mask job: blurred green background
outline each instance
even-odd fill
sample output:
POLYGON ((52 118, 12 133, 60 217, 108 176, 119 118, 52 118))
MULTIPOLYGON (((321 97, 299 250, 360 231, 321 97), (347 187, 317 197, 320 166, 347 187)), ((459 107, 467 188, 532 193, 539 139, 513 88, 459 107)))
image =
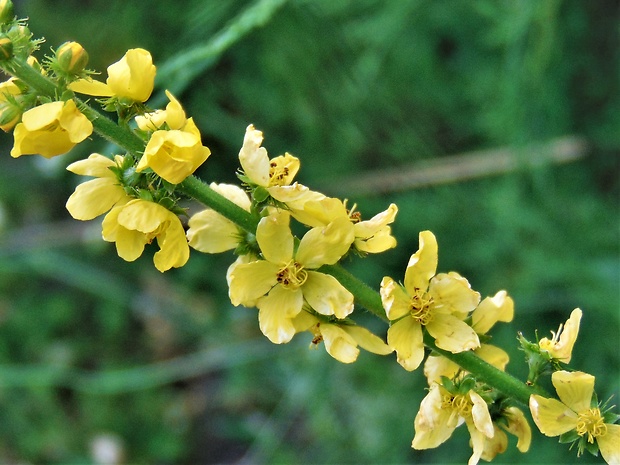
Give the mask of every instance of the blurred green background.
MULTIPOLYGON (((599 397, 618 400, 620 343, 619 164, 620 137, 619 8, 616 0, 392 0, 205 0, 128 2, 124 0, 16 0, 17 15, 29 18, 33 34, 47 39, 38 58, 66 40, 78 40, 92 56, 89 67, 102 71, 132 47, 150 49, 160 73, 154 102, 162 102, 163 89, 171 88, 197 123, 213 154, 198 174, 207 181, 234 182, 245 127, 251 122, 264 132, 266 149, 273 155, 288 151, 302 158, 301 183, 357 202, 366 219, 395 202, 400 210, 393 230, 400 247, 379 256, 349 262, 345 266, 376 288, 384 275, 402 277, 409 255, 417 249, 418 231, 431 228, 439 240, 440 271, 460 271, 484 297, 506 288, 516 301, 515 320, 493 329, 493 341, 511 352, 510 372, 526 376, 523 354, 516 349, 516 331, 547 336, 578 306, 585 311, 571 366, 595 375, 599 397), (462 180, 467 166, 457 165, 451 155, 489 149, 482 166, 489 174, 462 180), (562 165, 548 160, 549 150, 532 147, 566 137, 580 159, 562 165), (506 173, 492 173, 507 146, 517 162, 506 173), (441 182, 433 176, 435 163, 447 164, 452 182, 441 182), (421 172, 425 185, 406 182, 421 172)), ((442 448, 426 451, 412 451, 413 421, 426 386, 421 372, 407 373, 389 357, 362 353, 355 365, 341 365, 321 350, 308 351, 311 335, 302 333, 286 346, 274 346, 259 333, 255 309, 233 308, 227 298, 225 272, 233 254, 209 256, 194 252, 186 267, 161 274, 154 269, 149 251, 133 264, 116 257, 114 246, 100 240, 100 219, 85 224, 72 220, 63 205, 80 179, 64 170, 67 164, 92 152, 114 153, 112 148, 96 140, 52 161, 37 157, 10 158, 11 135, 3 135, 0 162, 0 463, 104 463, 104 452, 128 464, 335 464, 466 463, 471 451, 464 426, 442 448)), ((554 440, 535 433, 530 454, 517 453, 514 439, 495 463, 601 463, 601 458, 577 457, 554 440)), ((383 335, 386 327, 360 312, 360 320, 383 335)))

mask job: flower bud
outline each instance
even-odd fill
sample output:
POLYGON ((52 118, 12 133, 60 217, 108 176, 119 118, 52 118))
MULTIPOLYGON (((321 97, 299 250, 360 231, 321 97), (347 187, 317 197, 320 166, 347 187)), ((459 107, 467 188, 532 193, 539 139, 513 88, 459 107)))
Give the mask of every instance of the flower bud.
POLYGON ((10 38, 6 36, 0 36, 0 61, 8 60, 8 59, 12 58, 13 54, 13 44, 10 38))
POLYGON ((88 54, 84 48, 77 42, 66 42, 60 46, 56 52, 56 57, 59 67, 64 71, 70 74, 76 75, 85 69, 89 58, 88 54))
POLYGON ((11 21, 15 18, 13 4, 11 0, 0 0, 0 24, 5 24, 11 21))

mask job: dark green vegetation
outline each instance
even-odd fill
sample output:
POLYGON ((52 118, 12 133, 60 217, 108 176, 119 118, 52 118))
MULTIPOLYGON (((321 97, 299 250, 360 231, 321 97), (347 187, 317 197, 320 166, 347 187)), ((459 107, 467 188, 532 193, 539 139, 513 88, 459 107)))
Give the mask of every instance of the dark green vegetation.
MULTIPOLYGON (((435 1, 393 0, 291 0, 269 12, 272 2, 202 0, 130 2, 122 0, 31 0, 18 3, 17 15, 30 17, 31 31, 47 39, 42 52, 67 40, 78 40, 91 54, 90 67, 102 71, 131 47, 149 48, 160 70, 158 96, 170 87, 196 121, 213 154, 198 174, 207 181, 234 182, 238 151, 249 122, 265 132, 265 146, 273 156, 287 150, 301 158, 300 182, 333 195, 348 196, 339 189, 344 182, 370 174, 385 188, 362 189, 350 196, 367 218, 394 202, 401 208, 394 229, 400 247, 380 256, 354 260, 344 265, 375 288, 385 274, 400 279, 422 229, 432 229, 439 241, 440 271, 460 271, 484 297, 506 288, 516 301, 515 321, 495 327, 492 342, 510 351, 509 371, 522 377, 527 373, 515 334, 548 336, 578 306, 585 312, 571 367, 595 374, 600 399, 620 394, 619 184, 620 117, 618 3, 610 0, 435 1), (519 162, 511 172, 413 189, 389 173, 458 153, 511 146, 519 162), (561 165, 547 162, 529 146, 568 135, 579 136, 589 145, 579 160, 561 165), (245 33, 234 21, 246 8, 263 3, 264 26, 245 33), (178 68, 186 52, 196 47, 201 57, 178 68), (226 48, 210 41, 223 30, 226 48)), ((113 245, 100 241, 100 220, 85 224, 72 220, 63 205, 79 179, 64 169, 69 162, 97 151, 110 154, 113 149, 95 139, 56 159, 8 156, 12 138, 1 136, 0 177, 0 463, 90 463, 90 442, 101 434, 113 434, 122 445, 127 463, 277 463, 466 463, 471 451, 464 425, 444 447, 424 452, 410 450, 415 413, 425 393, 422 372, 406 373, 392 358, 363 353, 351 367, 332 360, 323 350, 307 351, 312 336, 300 333, 289 346, 274 346, 259 333, 255 309, 233 308, 227 300, 225 272, 234 256, 193 254, 187 266, 162 275, 154 269, 148 252, 134 264, 117 258, 113 245)), ((529 454, 520 455, 512 443, 496 463, 577 463, 575 453, 536 433, 529 454)), ((359 320, 384 335, 385 325, 360 312, 359 320)), ((585 455, 579 463, 601 461, 585 455)))

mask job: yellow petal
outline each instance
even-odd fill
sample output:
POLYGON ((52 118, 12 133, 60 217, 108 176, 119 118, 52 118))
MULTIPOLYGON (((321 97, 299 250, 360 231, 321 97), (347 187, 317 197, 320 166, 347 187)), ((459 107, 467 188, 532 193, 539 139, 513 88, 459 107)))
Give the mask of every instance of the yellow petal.
POLYGON ((419 450, 433 448, 437 447, 448 439, 452 434, 457 425, 449 421, 450 413, 449 409, 442 409, 442 395, 440 387, 436 384, 432 384, 429 391, 422 401, 414 422, 415 434, 412 444, 413 448, 419 450))
POLYGON ((410 294, 414 294, 416 289, 420 289, 424 291, 428 288, 430 279, 435 275, 438 261, 438 247, 436 239, 432 232, 428 231, 423 231, 419 233, 419 250, 411 256, 405 273, 404 286, 410 294))
POLYGON ((151 233, 158 229, 164 222, 170 220, 170 216, 176 216, 164 207, 156 203, 140 199, 136 199, 129 202, 124 206, 118 217, 119 224, 128 229, 135 230, 145 233, 151 233))
POLYGON ((61 101, 57 101, 44 104, 33 108, 25 112, 22 117, 22 122, 25 128, 30 132, 40 130, 58 121, 65 103, 61 101))
POLYGON ((166 122, 170 129, 182 129, 185 125, 187 120, 186 115, 181 105, 177 99, 167 90, 164 92, 169 99, 171 101, 167 104, 165 112, 166 116, 166 122))
POLYGON ((111 97, 113 93, 112 89, 105 83, 88 78, 89 79, 80 79, 69 84, 68 88, 74 92, 93 96, 106 97, 111 97))
POLYGON ((70 141, 75 144, 81 142, 91 135, 93 130, 93 126, 89 119, 78 110, 74 101, 70 100, 65 103, 62 112, 58 120, 60 125, 67 134, 70 141))
POLYGON ((327 225, 313 228, 304 234, 300 242, 296 256, 296 260, 308 268, 315 269, 325 264, 334 264, 348 251, 354 239, 353 226, 347 217, 338 217, 327 225))
POLYGON ((411 309, 411 300, 404 290, 401 285, 396 282, 391 278, 386 276, 381 280, 380 293, 383 307, 389 320, 396 320, 408 314, 411 309))
POLYGON ((288 290, 277 284, 268 295, 258 300, 257 305, 259 309, 259 326, 264 335, 270 339, 270 341, 277 344, 289 342, 296 332, 292 319, 301 312, 303 301, 303 296, 299 289, 294 291, 288 290))
POLYGON ((505 430, 516 436, 518 440, 517 445, 518 450, 523 453, 528 451, 531 443, 531 439, 532 435, 530 426, 522 411, 515 407, 508 407, 506 410, 507 426, 505 426, 505 430))
POLYGON ((427 359, 424 365, 424 375, 426 376, 428 384, 439 383, 441 382, 441 377, 445 376, 451 379, 457 374, 460 368, 457 364, 442 356, 431 355, 427 359))
POLYGON ((242 263, 235 266, 229 273, 229 296, 233 305, 254 306, 254 302, 260 297, 264 296, 277 282, 277 274, 279 267, 273 263, 263 260, 259 260, 248 263, 242 263))
POLYGON ((329 324, 323 324, 320 326, 320 330, 327 352, 334 358, 343 363, 351 363, 355 361, 359 354, 359 349, 357 348, 357 344, 353 337, 337 325, 329 324))
POLYGON ((273 263, 282 264, 288 263, 293 258, 293 252, 294 240, 289 226, 290 216, 287 212, 280 210, 261 219, 257 228, 256 238, 265 259, 273 263))
POLYGON ((356 237, 367 238, 371 238, 377 234, 390 224, 394 222, 398 209, 395 204, 390 204, 390 206, 384 211, 377 214, 369 220, 361 221, 355 224, 355 231, 356 237))
POLYGON ((406 317, 390 325, 387 334, 387 340, 388 344, 397 354, 397 361, 404 368, 409 371, 415 370, 420 364, 424 356, 423 334, 421 326, 412 318, 406 317))
POLYGON ((213 210, 208 209, 195 214, 189 220, 189 228, 187 232, 187 237, 192 248, 205 253, 219 253, 236 248, 239 243, 239 230, 235 224, 218 213, 213 210))
POLYGON ((371 237, 363 239, 356 236, 354 243, 357 250, 368 253, 380 253, 390 249, 396 247, 397 243, 396 239, 391 234, 391 230, 389 226, 386 226, 371 237))
POLYGON ((161 273, 171 268, 177 268, 185 265, 189 258, 189 249, 184 229, 179 218, 175 215, 170 215, 170 221, 166 229, 156 237, 160 250, 156 252, 153 258, 155 266, 161 273))
POLYGON ((484 434, 488 438, 492 438, 494 433, 493 425, 486 401, 478 394, 474 391, 469 391, 469 396, 473 404, 472 411, 472 416, 474 424, 477 430, 484 434))
POLYGON ((578 415, 561 402, 555 399, 546 398, 536 395, 531 395, 529 405, 532 417, 538 428, 544 434, 551 437, 560 435, 576 428, 578 415))
POLYGON ((552 382, 561 401, 576 413, 582 412, 590 408, 590 404, 594 389, 595 377, 587 373, 581 372, 555 371, 552 375, 552 382))
POLYGON ((263 140, 263 136, 262 132, 255 129, 253 125, 249 125, 246 129, 243 145, 239 153, 239 157, 240 163, 245 174, 254 184, 265 187, 269 186, 269 158, 266 149, 261 146, 263 140))
POLYGON ((359 346, 370 352, 381 355, 386 355, 394 351, 383 340, 365 328, 354 325, 343 325, 342 329, 352 336, 359 346))
POLYGON ((474 310, 480 301, 480 294, 472 290, 469 283, 465 278, 454 272, 448 273, 441 273, 437 275, 431 280, 428 293, 434 298, 434 308, 436 312, 447 314, 452 314, 463 320, 473 308, 474 310))
POLYGON ((508 439, 506 434, 495 425, 494 426, 495 433, 492 438, 485 438, 484 443, 484 448, 480 458, 486 461, 492 461, 497 455, 502 453, 506 451, 508 443, 508 439))
POLYGON ((599 436, 596 438, 599 449, 604 460, 610 465, 620 465, 620 425, 614 424, 607 424, 607 433, 603 436, 599 436))
POLYGON ((334 315, 338 318, 342 319, 349 315, 353 310, 354 306, 353 302, 354 296, 340 284, 337 279, 330 275, 314 271, 308 271, 307 279, 302 288, 304 297, 313 309, 319 313, 325 315, 334 315))
POLYGON ((106 83, 112 91, 114 96, 125 97, 141 102, 145 102, 150 96, 153 89, 156 72, 156 68, 153 64, 151 55, 148 51, 140 48, 128 50, 122 58, 117 62, 107 67, 108 77, 106 83))
POLYGON ((438 314, 425 326, 429 334, 435 338, 435 344, 440 348, 449 351, 453 353, 457 353, 478 348, 480 344, 478 336, 472 328, 464 322, 453 316, 448 314, 438 314))
POLYGON ((307 311, 303 310, 292 319, 292 323, 295 329, 296 333, 308 330, 319 322, 318 318, 307 311))
POLYGON ((479 348, 475 350, 476 355, 477 355, 485 361, 490 364, 503 371, 505 367, 509 361, 509 355, 502 349, 498 347, 492 345, 486 344, 482 344, 479 348))
POLYGON ((245 190, 240 187, 236 185, 223 183, 213 183, 208 186, 212 189, 245 210, 249 212, 251 205, 251 201, 248 195, 245 190))
POLYGON ((111 178, 99 178, 88 181, 77 186, 74 192, 69 198, 66 203, 66 207, 73 218, 80 220, 90 220, 108 211, 126 195, 122 187, 118 186, 116 180, 111 178))
POLYGON ((114 174, 110 169, 111 167, 115 167, 116 165, 115 161, 109 158, 99 154, 93 153, 86 159, 76 161, 67 166, 67 170, 75 174, 86 176, 89 176, 101 178, 115 178, 114 174))
POLYGON ((476 465, 479 461, 484 451, 487 438, 480 430, 478 430, 471 420, 467 420, 466 423, 468 430, 470 434, 470 443, 472 447, 473 451, 472 455, 468 461, 468 465, 476 465))
POLYGON ((514 301, 508 296, 506 291, 503 290, 498 292, 495 296, 485 298, 472 313, 472 326, 478 334, 486 334, 497 321, 507 322, 512 321, 514 313, 514 301))

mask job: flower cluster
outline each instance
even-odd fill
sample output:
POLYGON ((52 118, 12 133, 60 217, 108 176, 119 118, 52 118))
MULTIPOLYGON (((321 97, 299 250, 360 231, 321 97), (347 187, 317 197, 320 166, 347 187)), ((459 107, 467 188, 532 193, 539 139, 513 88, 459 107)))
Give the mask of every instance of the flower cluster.
POLYGON ((497 322, 511 322, 514 316, 514 302, 504 289, 484 299, 459 272, 438 273, 438 241, 431 231, 419 233, 419 249, 410 256, 402 282, 385 275, 374 291, 347 275, 341 264, 344 259, 382 253, 397 246, 391 229, 399 209, 394 203, 365 221, 355 204, 323 194, 295 181, 302 163, 289 152, 271 158, 263 144, 263 132, 248 124, 239 153, 239 184, 203 183, 193 175, 211 155, 194 121, 168 90, 165 109, 148 108, 157 70, 148 50, 134 48, 108 67, 105 82, 91 78, 94 72, 87 69, 88 53, 77 42, 67 42, 40 63, 32 55, 41 42, 33 39, 24 21, 14 18, 11 0, 0 0, 0 67, 12 77, 0 85, 0 129, 14 134, 12 157, 37 154, 49 159, 64 154, 96 133, 117 143, 120 152, 109 155, 96 153, 67 165, 71 173, 92 178, 78 185, 65 206, 73 218, 86 221, 102 216, 102 239, 115 243, 117 254, 126 261, 137 260, 154 240, 159 245, 152 262, 161 273, 187 264, 191 250, 210 254, 234 251, 226 276, 230 301, 235 306, 256 307, 259 330, 274 344, 288 343, 299 333, 310 333, 311 348, 323 343, 328 355, 343 363, 356 362, 361 348, 378 355, 396 354, 396 362, 409 372, 422 367, 429 387, 414 421, 413 449, 431 449, 447 441, 458 426, 467 425, 473 451, 468 465, 491 460, 508 448, 507 432, 517 438, 516 448, 523 453, 529 449, 532 431, 522 409, 527 407, 541 433, 578 445, 578 452, 599 453, 610 464, 620 463, 618 416, 594 394, 594 376, 578 371, 568 371, 583 312, 577 308, 553 336, 532 342, 518 335, 530 370, 526 384, 504 373, 510 358, 504 350, 489 343, 491 330, 497 322), (355 310, 362 306, 389 324, 384 338, 357 324, 355 310), (116 124, 78 96, 95 97, 102 111, 116 113, 116 124), (540 379, 549 376, 559 398, 548 396, 540 387, 540 379), (190 214, 185 202, 190 198, 204 203, 207 208, 190 214))

